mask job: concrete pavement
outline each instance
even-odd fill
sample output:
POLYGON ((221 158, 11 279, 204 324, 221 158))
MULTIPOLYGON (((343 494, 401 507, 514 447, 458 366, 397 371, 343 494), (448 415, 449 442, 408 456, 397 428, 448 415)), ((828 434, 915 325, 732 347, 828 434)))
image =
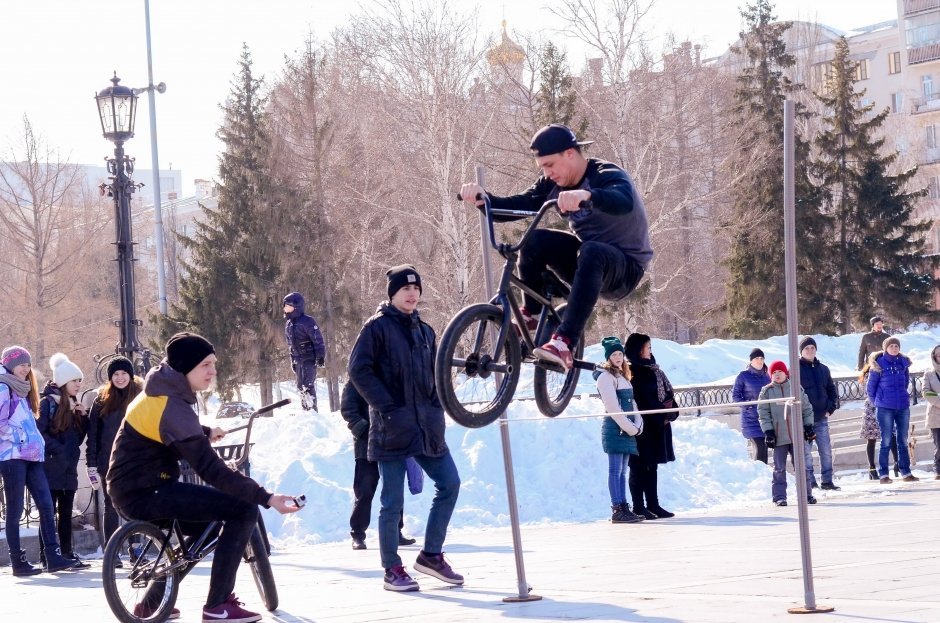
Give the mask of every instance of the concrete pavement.
MULTIPOLYGON (((263 619, 288 623, 392 621, 419 621, 456 623, 505 620, 544 621, 566 620, 721 623, 794 620, 786 608, 804 604, 796 507, 777 508, 768 502, 753 508, 709 511, 631 525, 614 525, 603 521, 586 524, 522 526, 527 578, 542 601, 508 604, 501 598, 518 594, 509 528, 454 532, 445 547, 453 566, 467 578, 465 587, 454 588, 417 573, 422 592, 401 594, 383 591, 376 541, 369 539, 367 551, 352 551, 346 542, 279 550, 272 559, 279 585, 281 608, 263 619)), ((885 486, 857 479, 843 482, 843 492, 819 492, 820 504, 810 507, 812 550, 817 604, 835 606, 835 613, 811 615, 810 621, 940 622, 940 542, 937 537, 937 497, 940 493, 940 480, 885 486)), ((0 609, 3 621, 41 621, 98 622, 114 620, 105 602, 100 583, 100 566, 94 561, 91 570, 13 579, 7 566, 0 575, 0 609)), ((203 563, 182 584, 178 605, 182 623, 199 622, 211 565, 203 563)), ((236 592, 249 608, 261 609, 248 567, 241 568, 236 592)), ((413 546, 400 551, 409 568, 419 550, 413 546)))

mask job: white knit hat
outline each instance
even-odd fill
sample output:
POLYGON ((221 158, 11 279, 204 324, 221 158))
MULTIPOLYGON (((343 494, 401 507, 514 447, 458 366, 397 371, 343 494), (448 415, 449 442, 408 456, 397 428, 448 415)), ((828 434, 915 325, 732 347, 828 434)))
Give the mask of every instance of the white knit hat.
POLYGON ((53 381, 57 386, 62 387, 70 381, 74 380, 83 379, 83 374, 79 367, 74 363, 63 353, 56 353, 50 357, 49 363, 53 373, 53 381))

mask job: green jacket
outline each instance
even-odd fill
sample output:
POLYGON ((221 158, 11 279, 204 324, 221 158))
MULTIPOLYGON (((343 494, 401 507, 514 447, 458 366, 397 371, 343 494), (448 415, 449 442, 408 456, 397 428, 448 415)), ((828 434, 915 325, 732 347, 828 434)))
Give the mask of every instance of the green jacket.
MULTIPOLYGON (((758 417, 761 428, 765 433, 772 430, 776 433, 776 445, 780 446, 792 443, 785 417, 785 403, 760 403, 758 407, 758 417)), ((761 389, 758 400, 778 399, 791 396, 790 381, 788 378, 784 383, 780 384, 772 382, 761 389)), ((805 392, 800 387, 800 398, 803 426, 814 425, 814 415, 813 408, 805 392)))

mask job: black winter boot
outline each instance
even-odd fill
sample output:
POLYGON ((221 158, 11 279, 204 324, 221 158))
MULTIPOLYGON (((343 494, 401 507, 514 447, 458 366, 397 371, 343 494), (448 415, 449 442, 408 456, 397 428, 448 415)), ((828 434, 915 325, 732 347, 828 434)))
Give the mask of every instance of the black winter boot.
POLYGON ((654 504, 649 504, 647 508, 659 518, 670 518, 675 516, 675 514, 664 509, 657 502, 654 504))
POLYGON ((60 548, 57 546, 51 550, 46 550, 45 554, 46 558, 44 571, 52 573, 59 571, 71 569, 76 566, 76 561, 63 557, 61 553, 60 548))
POLYGON ((36 575, 42 573, 42 569, 32 566, 27 560, 25 550, 10 550, 10 556, 13 576, 18 577, 24 577, 36 575))
POLYGON ((879 476, 876 468, 872 467, 869 470, 869 476, 870 480, 876 480, 874 481, 880 480, 880 476, 879 476))
POLYGON ((645 506, 634 503, 633 512, 637 515, 647 520, 653 520, 658 519, 658 516, 646 508, 645 506))
POLYGON ((640 520, 628 510, 624 511, 624 504, 611 505, 612 512, 611 523, 635 523, 640 520))
POLYGON ((628 502, 624 502, 620 504, 620 508, 623 515, 628 519, 628 523, 633 523, 643 521, 645 517, 636 514, 631 511, 628 502))

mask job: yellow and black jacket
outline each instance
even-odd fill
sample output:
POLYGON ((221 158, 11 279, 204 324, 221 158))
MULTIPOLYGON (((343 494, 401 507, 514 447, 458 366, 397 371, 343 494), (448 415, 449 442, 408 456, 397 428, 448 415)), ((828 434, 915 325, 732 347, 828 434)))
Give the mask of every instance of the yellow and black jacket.
POLYGON ((143 391, 129 405, 114 442, 106 485, 115 507, 119 509, 143 497, 160 486, 177 481, 180 475, 179 460, 185 459, 203 480, 214 487, 237 498, 265 506, 271 494, 253 480, 229 468, 212 448, 208 439, 209 428, 201 426, 194 408, 196 397, 184 375, 173 369, 164 361, 148 373, 143 391))

